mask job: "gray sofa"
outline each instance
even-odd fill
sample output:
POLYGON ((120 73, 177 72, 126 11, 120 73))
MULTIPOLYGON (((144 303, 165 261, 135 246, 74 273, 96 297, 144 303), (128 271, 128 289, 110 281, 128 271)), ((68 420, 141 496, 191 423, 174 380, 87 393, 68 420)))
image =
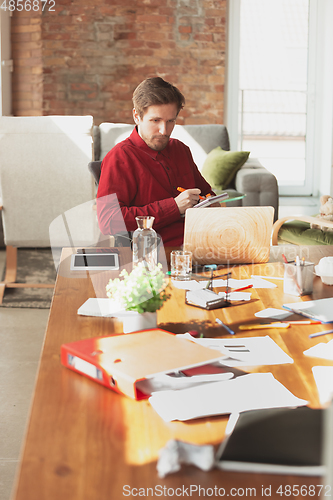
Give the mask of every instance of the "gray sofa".
MULTIPOLYGON (((274 220, 278 219, 278 187, 276 177, 262 166, 258 160, 250 157, 237 173, 234 180, 231 185, 227 188, 230 196, 234 192, 238 192, 246 194, 245 198, 227 204, 229 206, 273 206, 275 210, 274 220)), ((214 124, 210 125, 176 125, 172 134, 172 137, 179 139, 190 147, 194 160, 200 171, 201 170, 209 152, 219 146, 226 151, 230 150, 229 138, 227 128, 223 125, 214 124)), ((129 136, 133 129, 134 125, 115 123, 102 123, 101 125, 95 126, 93 131, 94 141, 94 161, 102 160, 112 147, 129 136)))

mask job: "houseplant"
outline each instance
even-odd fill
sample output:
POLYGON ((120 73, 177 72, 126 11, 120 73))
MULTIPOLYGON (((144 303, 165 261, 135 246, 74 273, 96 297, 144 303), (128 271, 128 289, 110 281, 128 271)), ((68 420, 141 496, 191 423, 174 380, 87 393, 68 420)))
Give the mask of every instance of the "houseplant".
POLYGON ((123 333, 157 327, 157 315, 156 311, 160 309, 164 302, 171 296, 167 292, 168 282, 162 269, 162 265, 158 264, 150 271, 142 261, 136 265, 130 274, 125 269, 120 273, 119 278, 111 279, 106 287, 107 296, 121 304, 127 312, 132 310, 133 314, 129 314, 124 313, 123 320, 123 333))

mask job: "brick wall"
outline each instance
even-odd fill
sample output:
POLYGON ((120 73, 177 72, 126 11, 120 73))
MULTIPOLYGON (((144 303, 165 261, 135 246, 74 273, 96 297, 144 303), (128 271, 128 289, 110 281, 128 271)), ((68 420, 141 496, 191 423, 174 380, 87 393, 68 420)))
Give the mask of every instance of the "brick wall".
POLYGON ((28 114, 92 114, 97 125, 103 121, 132 122, 132 109, 131 96, 138 83, 148 76, 159 75, 179 87, 186 97, 186 106, 179 118, 179 123, 223 123, 223 101, 225 68, 226 0, 93 0, 87 1, 55 0, 55 11, 48 10, 49 2, 42 13, 14 13, 12 26, 14 69, 14 115, 28 114))
POLYGON ((13 115, 22 116, 26 116, 43 115, 43 69, 42 54, 41 23, 41 13, 33 11, 24 11, 17 13, 15 12, 11 19, 11 42, 12 58, 14 62, 14 70, 12 76, 12 105, 13 115))

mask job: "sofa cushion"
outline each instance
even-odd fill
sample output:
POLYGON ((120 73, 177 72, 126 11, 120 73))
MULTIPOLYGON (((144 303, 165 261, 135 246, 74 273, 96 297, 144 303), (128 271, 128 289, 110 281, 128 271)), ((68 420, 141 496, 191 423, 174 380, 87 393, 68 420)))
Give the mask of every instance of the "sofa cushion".
POLYGON ((215 188, 225 189, 230 185, 239 169, 242 167, 248 158, 250 153, 243 151, 238 152, 234 151, 225 151, 219 145, 209 153, 204 163, 202 170, 202 174, 214 189, 215 188))
POLYGON ((133 130, 134 125, 119 123, 110 123, 106 122, 99 125, 99 155, 98 159, 95 154, 95 160, 102 160, 105 156, 115 145, 129 137, 133 130))
POLYGON ((229 137, 227 129, 223 124, 204 124, 202 125, 176 125, 172 133, 171 137, 180 140, 190 148, 194 161, 201 172, 205 161, 211 150, 219 146, 227 152, 230 148, 229 137))
POLYGON ((300 221, 294 220, 296 221, 287 222, 281 226, 280 230, 278 235, 279 243, 289 243, 299 245, 333 245, 333 232, 329 232, 318 229, 311 229, 309 222, 300 221))

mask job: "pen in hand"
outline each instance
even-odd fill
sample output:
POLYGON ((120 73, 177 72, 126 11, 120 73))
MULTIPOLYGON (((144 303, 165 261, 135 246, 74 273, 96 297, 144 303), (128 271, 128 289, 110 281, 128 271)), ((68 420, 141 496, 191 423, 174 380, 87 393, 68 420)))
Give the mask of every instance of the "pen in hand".
MULTIPOLYGON (((180 192, 184 192, 185 190, 185 189, 181 187, 177 187, 177 190, 180 192)), ((199 199, 203 200, 206 198, 199 195, 199 199)))

